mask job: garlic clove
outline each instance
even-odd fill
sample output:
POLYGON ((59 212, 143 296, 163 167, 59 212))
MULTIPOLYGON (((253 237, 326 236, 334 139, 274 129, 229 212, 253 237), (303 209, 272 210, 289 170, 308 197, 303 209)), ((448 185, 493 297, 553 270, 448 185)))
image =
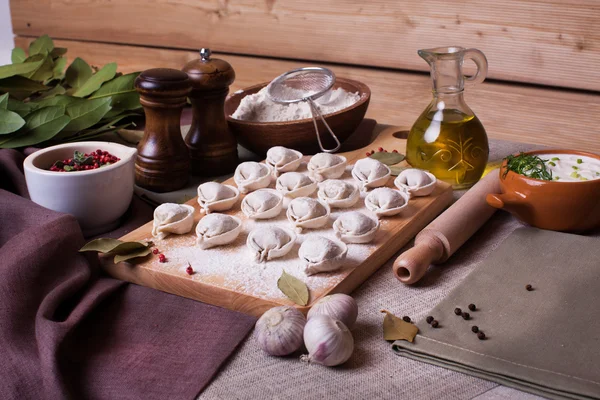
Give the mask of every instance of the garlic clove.
POLYGON ((339 293, 326 296, 314 303, 307 315, 307 319, 310 319, 318 315, 325 315, 342 322, 350 329, 354 327, 358 314, 358 307, 356 301, 349 295, 339 293))
POLYGON ((328 366, 337 366, 347 361, 350 357, 354 349, 354 341, 351 333, 344 323, 325 315, 316 315, 308 320, 304 328, 304 343, 309 353, 301 357, 302 361, 312 362, 328 366))
POLYGON ((290 306, 280 306, 271 309, 266 312, 260 317, 255 326, 255 334, 258 345, 262 350, 271 355, 278 356, 288 355, 300 349, 303 343, 303 332, 306 322, 304 315, 294 307, 290 306))

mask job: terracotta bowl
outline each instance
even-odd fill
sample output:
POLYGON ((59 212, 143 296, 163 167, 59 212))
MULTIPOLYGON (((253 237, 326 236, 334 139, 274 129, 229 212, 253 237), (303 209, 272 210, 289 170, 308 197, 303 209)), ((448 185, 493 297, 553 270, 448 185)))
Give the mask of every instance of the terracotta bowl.
MULTIPOLYGON (((507 162, 504 162, 500 172, 500 180, 501 194, 488 194, 486 200, 492 207, 505 209, 527 224, 543 229, 574 232, 590 230, 600 228, 600 179, 577 182, 546 181, 527 177, 510 171, 504 177, 504 168, 507 162)), ((580 151, 568 150, 541 150, 528 152, 526 154, 567 154, 580 155, 600 159, 600 155, 580 151)))
MULTIPOLYGON (((230 128, 241 145, 255 153, 264 156, 270 147, 278 145, 298 150, 305 154, 312 154, 320 152, 312 118, 285 122, 250 122, 231 118, 244 96, 257 92, 268 84, 268 82, 256 85, 234 93, 225 101, 225 111, 230 128)), ((357 81, 338 77, 333 88, 341 87, 348 91, 361 94, 358 102, 340 111, 326 115, 325 119, 338 138, 342 143, 355 131, 364 118, 370 99, 371 92, 367 85, 357 81)), ((320 120, 318 118, 318 124, 324 148, 335 148, 335 143, 320 120)))

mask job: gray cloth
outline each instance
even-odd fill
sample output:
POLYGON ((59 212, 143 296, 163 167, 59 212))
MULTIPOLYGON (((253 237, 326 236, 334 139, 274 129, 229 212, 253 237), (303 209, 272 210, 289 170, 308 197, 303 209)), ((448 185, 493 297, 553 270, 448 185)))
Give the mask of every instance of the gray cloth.
POLYGON ((552 398, 600 398, 600 280, 600 238, 526 228, 517 230, 486 260, 429 313, 441 323, 436 330, 422 320, 417 323, 420 331, 414 342, 396 341, 393 348, 401 355, 470 374, 552 398), (471 319, 467 321, 452 312, 457 307, 470 313, 471 319), (478 340, 477 335, 470 330, 475 325, 486 334, 487 340, 478 340), (467 306, 471 303, 477 304, 477 311, 468 311, 467 306), (527 284, 534 286, 532 292, 525 289, 527 284))
MULTIPOLYGON (((201 395, 201 399, 387 399, 429 399, 444 400, 465 399, 490 400, 523 398, 535 400, 540 398, 510 388, 500 387, 496 383, 433 365, 398 356, 391 350, 391 345, 383 339, 382 326, 383 315, 379 311, 384 308, 397 315, 407 315, 416 320, 425 318, 433 307, 441 301, 503 241, 512 231, 522 225, 506 212, 498 212, 485 226, 442 266, 433 266, 421 282, 412 286, 403 285, 393 277, 391 270, 395 257, 388 261, 352 294, 359 306, 359 314, 357 324, 353 330, 355 350, 350 360, 341 367, 329 368, 300 362, 298 355, 281 358, 268 356, 259 349, 254 337, 249 337, 201 395)), ((499 141, 490 141, 491 151, 490 160, 498 160, 510 153, 528 150, 536 146, 499 141)))

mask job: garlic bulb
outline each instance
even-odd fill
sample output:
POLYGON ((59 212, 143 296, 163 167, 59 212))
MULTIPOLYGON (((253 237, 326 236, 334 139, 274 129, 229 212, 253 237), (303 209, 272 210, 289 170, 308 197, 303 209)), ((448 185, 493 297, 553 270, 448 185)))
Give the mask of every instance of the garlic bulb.
POLYGON ((342 322, 325 315, 316 315, 308 320, 304 329, 304 343, 309 353, 308 356, 301 356, 303 361, 313 362, 327 366, 334 366, 339 365, 347 361, 352 354, 354 347, 354 342, 352 334, 342 322))
POLYGON ((347 328, 352 329, 356 321, 358 313, 358 307, 356 302, 351 296, 344 294, 332 294, 324 297, 316 302, 309 311, 307 317, 309 320, 316 315, 326 315, 345 324, 347 328))
POLYGON ((306 322, 304 315, 294 307, 290 306, 281 306, 270 309, 260 317, 255 326, 257 342, 260 348, 270 355, 281 356, 290 354, 298 350, 303 345, 303 332, 306 322))

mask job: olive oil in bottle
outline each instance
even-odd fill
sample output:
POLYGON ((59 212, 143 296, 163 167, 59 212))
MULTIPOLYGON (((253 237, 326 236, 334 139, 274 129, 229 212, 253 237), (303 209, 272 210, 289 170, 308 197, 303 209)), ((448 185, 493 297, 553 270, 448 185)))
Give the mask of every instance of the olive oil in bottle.
POLYGON ((451 184, 454 189, 465 189, 470 187, 479 180, 483 173, 487 164, 489 149, 487 136, 484 127, 474 114, 468 114, 456 109, 433 111, 428 109, 427 113, 422 114, 411 129, 407 144, 407 161, 414 167, 427 170, 434 174, 437 178, 451 184))
POLYGON ((427 50, 419 50, 418 54, 430 64, 433 87, 433 100, 415 122, 409 133, 406 152, 407 160, 413 167, 428 170, 441 180, 451 184, 454 189, 465 189, 470 187, 480 179, 485 169, 489 153, 488 139, 483 125, 464 101, 464 82, 468 81, 476 83, 484 80, 487 72, 487 60, 479 50, 459 47, 441 47, 427 50), (465 59, 472 59, 478 67, 477 73, 471 77, 463 76, 462 66, 465 59))

